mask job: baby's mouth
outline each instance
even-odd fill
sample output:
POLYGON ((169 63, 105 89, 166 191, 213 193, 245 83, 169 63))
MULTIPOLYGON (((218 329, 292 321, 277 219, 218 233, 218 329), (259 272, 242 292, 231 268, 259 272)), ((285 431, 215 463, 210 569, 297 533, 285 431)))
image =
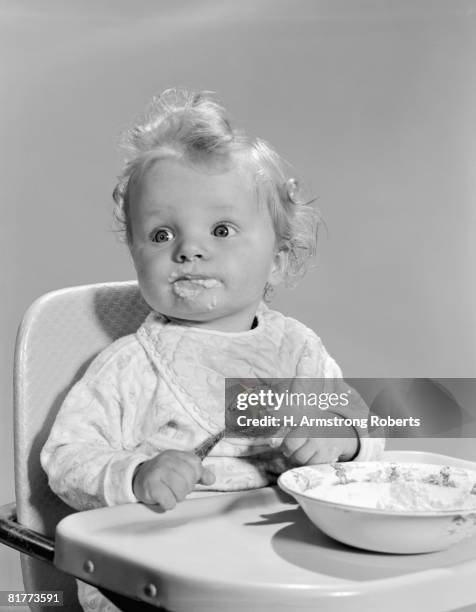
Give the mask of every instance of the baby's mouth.
POLYGON ((223 284, 216 278, 201 276, 185 275, 172 282, 172 291, 179 297, 187 299, 194 298, 207 290, 221 286, 223 284))

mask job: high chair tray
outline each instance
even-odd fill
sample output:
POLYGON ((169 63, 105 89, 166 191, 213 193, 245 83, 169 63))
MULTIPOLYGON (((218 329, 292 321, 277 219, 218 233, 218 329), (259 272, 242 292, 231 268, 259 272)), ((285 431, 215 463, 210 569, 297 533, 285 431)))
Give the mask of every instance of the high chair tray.
MULTIPOLYGON (((243 611, 310 610, 345 612, 354 610, 400 612, 404 609, 432 612, 450 610, 476 602, 476 538, 471 538, 445 551, 418 555, 393 555, 369 552, 349 547, 332 540, 313 526, 294 501, 275 487, 250 491, 208 495, 183 501, 172 511, 164 513, 151 506, 132 504, 77 513, 64 518, 56 529, 55 563, 57 567, 92 584, 178 612, 203 611, 243 611)), ((405 454, 412 461, 444 462, 441 456, 428 453, 400 452, 389 453, 388 458, 403 460, 405 454)))

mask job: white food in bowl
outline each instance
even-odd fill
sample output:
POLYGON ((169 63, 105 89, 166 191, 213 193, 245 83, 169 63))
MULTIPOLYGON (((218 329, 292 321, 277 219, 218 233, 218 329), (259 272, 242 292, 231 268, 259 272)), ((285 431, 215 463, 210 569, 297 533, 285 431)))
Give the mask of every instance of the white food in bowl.
POLYGON ((308 491, 309 496, 326 501, 362 507, 387 510, 402 511, 455 510, 474 509, 476 512, 476 495, 472 495, 469 491, 463 491, 459 488, 445 487, 418 481, 402 482, 379 483, 365 482, 349 483, 342 486, 324 485, 308 491))

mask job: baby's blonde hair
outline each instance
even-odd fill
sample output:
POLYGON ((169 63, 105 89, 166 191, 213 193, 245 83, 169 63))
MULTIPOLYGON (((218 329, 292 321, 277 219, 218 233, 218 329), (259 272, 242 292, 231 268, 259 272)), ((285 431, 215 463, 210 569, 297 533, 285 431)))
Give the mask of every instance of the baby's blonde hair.
POLYGON ((295 179, 286 174, 284 161, 266 142, 258 138, 253 139, 233 126, 227 113, 210 91, 192 92, 181 89, 169 89, 153 99, 145 114, 134 127, 122 133, 121 144, 126 153, 126 163, 113 193, 115 204, 115 217, 129 245, 133 242, 130 224, 130 187, 159 159, 165 156, 174 156, 202 166, 228 167, 234 161, 243 160, 252 170, 256 183, 259 201, 264 200, 268 206, 277 238, 277 248, 284 253, 282 275, 287 284, 294 278, 302 276, 306 270, 309 260, 316 252, 319 217, 311 202, 306 201, 302 198, 300 186, 295 179))

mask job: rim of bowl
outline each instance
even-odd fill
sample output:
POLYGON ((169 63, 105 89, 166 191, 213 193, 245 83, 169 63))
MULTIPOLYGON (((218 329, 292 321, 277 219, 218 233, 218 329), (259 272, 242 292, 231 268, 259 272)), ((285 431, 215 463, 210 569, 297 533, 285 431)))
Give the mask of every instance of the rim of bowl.
MULTIPOLYGON (((310 466, 299 466, 285 472, 279 476, 277 482, 279 487, 286 493, 293 497, 297 500, 297 497, 302 497, 311 501, 327 506, 349 511, 356 511, 360 513, 366 512, 374 514, 379 514, 396 516, 415 517, 433 517, 458 516, 465 516, 474 514, 476 519, 476 507, 471 509, 463 509, 437 510, 402 510, 382 509, 356 505, 328 500, 320 499, 314 496, 301 492, 294 491, 284 484, 284 478, 285 474, 293 470, 301 469, 299 467, 312 467, 310 466)), ((472 472, 473 470, 456 467, 456 469, 472 472)), ((368 463, 394 463, 392 462, 365 462, 368 463)), ((432 464, 421 464, 424 465, 434 465, 432 464)), ((322 466, 327 464, 318 464, 322 466)))

